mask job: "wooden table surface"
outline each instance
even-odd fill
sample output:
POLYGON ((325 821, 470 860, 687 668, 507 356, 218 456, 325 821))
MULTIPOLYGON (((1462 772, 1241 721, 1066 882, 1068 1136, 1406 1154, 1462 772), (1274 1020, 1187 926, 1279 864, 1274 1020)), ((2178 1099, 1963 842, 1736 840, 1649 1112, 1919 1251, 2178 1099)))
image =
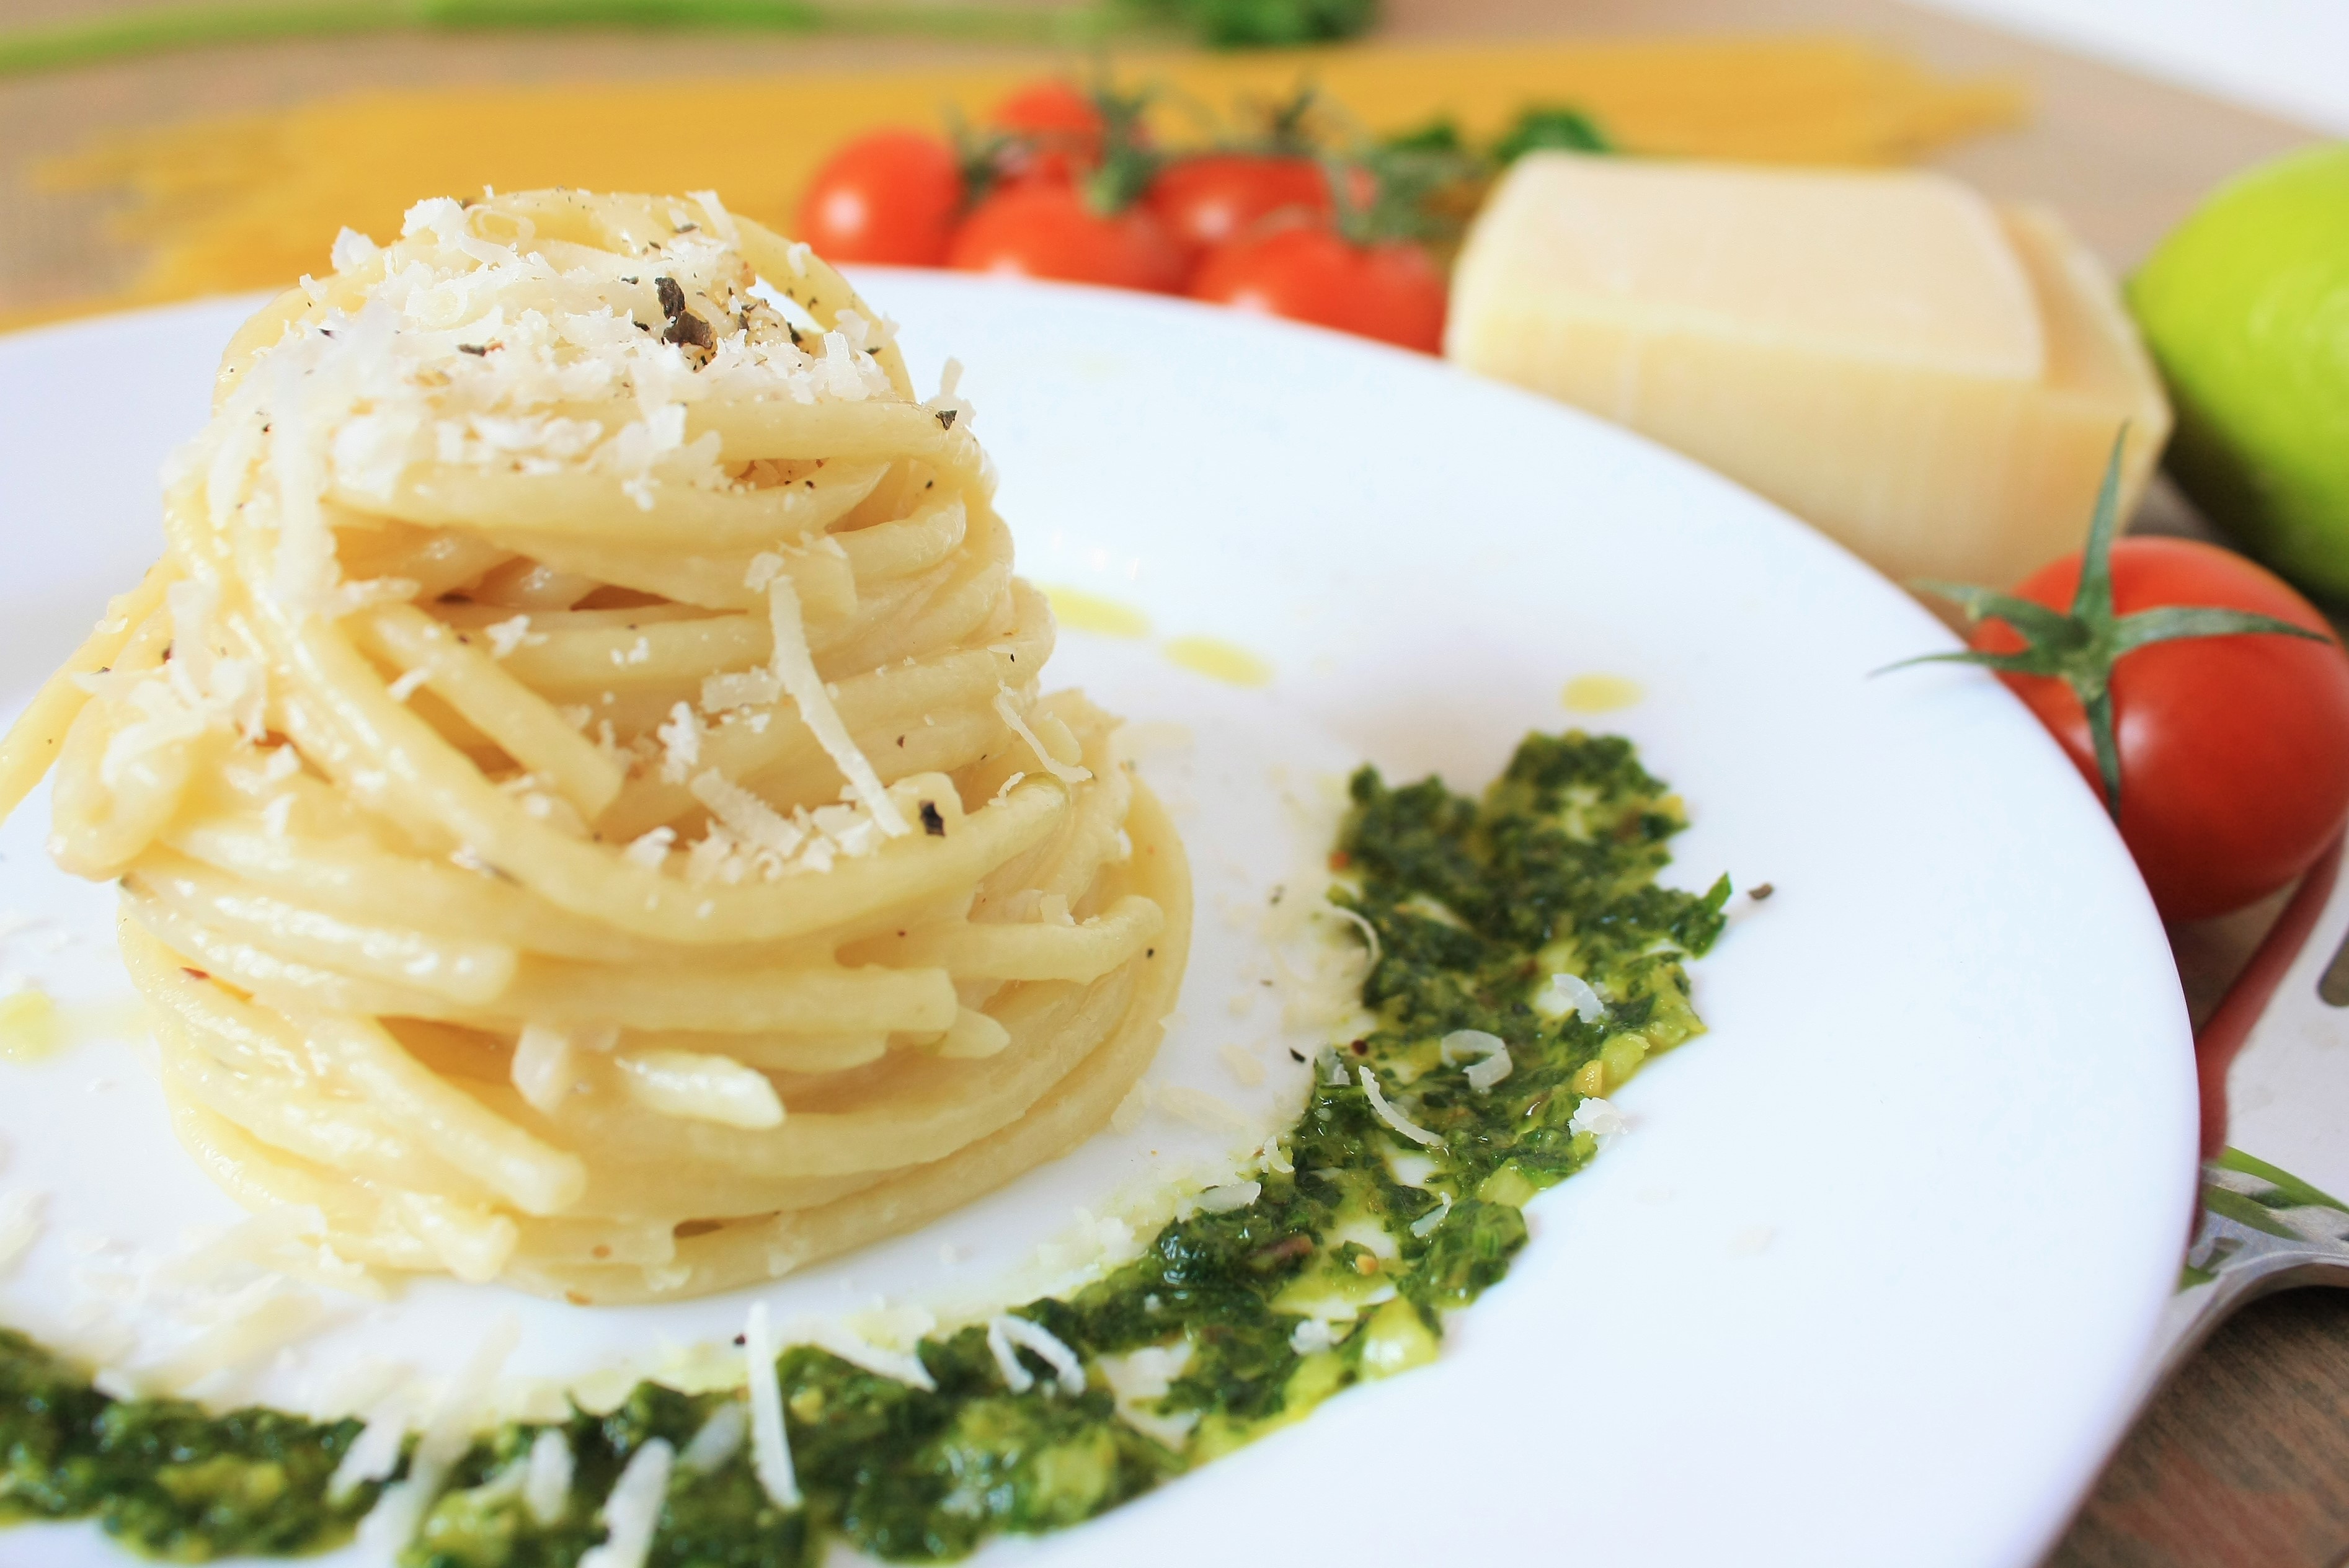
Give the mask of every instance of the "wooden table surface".
MULTIPOLYGON (((1959 146, 1937 161, 1997 197, 2054 202, 2116 267, 2130 266, 2215 183, 2253 162, 2315 139, 2311 131, 1891 0, 1389 0, 1381 36, 1392 41, 1841 31, 1890 44, 1950 74, 2002 77, 2027 88, 2033 109, 2026 125, 1959 146)), ((556 34, 365 37, 274 44, 129 61, 0 84, 0 315, 120 286, 135 260, 103 234, 110 197, 40 192, 26 179, 31 166, 108 130, 278 106, 360 87, 707 75, 946 64, 1006 51, 904 39, 556 34)), ((2298 1292, 2255 1305, 2221 1331, 2137 1423, 2049 1562, 2050 1568, 2338 1568, 2349 1559, 2349 1293, 2298 1292)), ((2215 1000, 2276 907, 2276 901, 2235 917, 2171 933, 2184 985, 2198 1018, 2215 1000)), ((26 24, 123 7, 126 0, 0 0, 0 21, 26 24)), ((2137 526, 2197 532, 2201 525, 2172 493, 2158 488, 2137 526)))

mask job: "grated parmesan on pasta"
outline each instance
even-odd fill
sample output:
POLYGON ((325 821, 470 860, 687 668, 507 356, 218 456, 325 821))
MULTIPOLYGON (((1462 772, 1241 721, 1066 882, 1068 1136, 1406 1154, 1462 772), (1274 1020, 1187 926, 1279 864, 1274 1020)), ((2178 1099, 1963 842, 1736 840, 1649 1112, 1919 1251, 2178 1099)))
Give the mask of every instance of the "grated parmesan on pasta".
MULTIPOLYGON (((1184 950, 1148 933, 1190 927, 1182 848, 1142 779, 1105 770, 1118 721, 1073 692, 1040 693, 1053 634, 1046 599, 1017 576, 995 476, 946 377, 935 407, 913 390, 893 325, 825 263, 707 192, 641 197, 563 189, 418 202, 390 243, 344 233, 334 269, 264 304, 227 346, 211 419, 164 475, 165 550, 0 743, 0 812, 54 770, 52 852, 68 872, 119 888, 120 951, 140 993, 179 1022, 159 1043, 160 1078, 182 1140, 247 1202, 307 1203, 325 1217, 305 1277, 445 1273, 594 1305, 739 1288, 915 1222, 1011 1178, 1108 1119, 1133 1077, 1129 1042, 1172 1005, 1184 950), (1079 1014, 1026 1006, 1035 984, 1092 988, 1079 1014), (1006 753, 1070 788, 1008 788, 1006 753), (783 1099, 802 1096, 853 1113, 787 1120, 783 1099), (895 1182, 952 1156, 970 1181, 895 1182), (1020 756, 997 703, 1039 750, 1020 756)), ((284 1291, 206 1328, 195 1356, 249 1359, 309 1310, 284 1291)), ((163 1361, 145 1346, 111 1371, 134 1383, 163 1361)))
POLYGON ((1026 745, 1046 771, 1064 784, 1074 785, 1090 779, 1092 776, 1089 769, 1061 762, 1048 750, 1016 707, 1009 688, 999 687, 993 704, 996 712, 1026 745))
POLYGON ((772 668, 777 680, 796 704, 802 719, 886 836, 899 839, 912 830, 885 791, 871 764, 842 722, 809 652, 799 601, 789 576, 777 576, 768 588, 774 645, 772 668))

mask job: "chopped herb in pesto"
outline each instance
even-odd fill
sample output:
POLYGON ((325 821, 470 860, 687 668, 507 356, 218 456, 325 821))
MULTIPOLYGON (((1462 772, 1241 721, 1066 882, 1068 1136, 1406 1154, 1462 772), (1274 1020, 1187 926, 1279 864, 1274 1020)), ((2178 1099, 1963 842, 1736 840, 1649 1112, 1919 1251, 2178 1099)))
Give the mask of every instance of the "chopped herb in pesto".
POLYGON ((357 1419, 322 1424, 269 1409, 242 1409, 213 1416, 193 1403, 165 1399, 118 1401, 94 1390, 86 1376, 18 1334, 0 1328, 0 1523, 95 1517, 110 1535, 148 1554, 173 1561, 199 1561, 232 1553, 282 1554, 305 1551, 347 1535, 377 1500, 377 1486, 358 1488, 337 1506, 325 1502, 326 1484, 362 1425, 357 1419))
MULTIPOLYGON (((1083 1359, 1085 1390, 1071 1395, 1040 1357, 1018 1347, 1032 1383, 1014 1394, 980 1325, 919 1344, 932 1391, 878 1376, 810 1346, 784 1351, 778 1368, 803 1508, 779 1509, 756 1480, 748 1444, 712 1468, 673 1471, 649 1562, 663 1568, 764 1568, 820 1563, 828 1537, 895 1561, 955 1559, 999 1532, 1035 1532, 1079 1522, 1303 1414, 1345 1387, 1432 1360, 1450 1311, 1501 1279, 1527 1234, 1522 1205, 1589 1161, 1597 1144, 1575 1112, 1626 1080, 1648 1057, 1700 1033, 1682 960, 1706 951, 1723 928, 1726 878, 1701 897, 1655 885, 1682 811, 1622 739, 1530 736, 1480 802, 1432 779, 1393 789, 1369 768, 1358 772, 1334 863, 1372 957, 1361 993, 1377 1026, 1324 1051, 1305 1111, 1260 1171, 1254 1201, 1168 1222, 1142 1256, 1068 1299, 1040 1299, 1014 1310, 1083 1359), (1507 1070, 1495 1078, 1490 1043, 1446 1050, 1460 1030, 1492 1036, 1506 1047, 1507 1070), (1435 1141, 1400 1137, 1397 1120, 1435 1141)), ((326 1483, 360 1428, 254 1409, 213 1416, 177 1400, 114 1400, 23 1336, 0 1331, 0 1521, 93 1517, 128 1546, 171 1560, 310 1551, 343 1541, 376 1500, 375 1484, 330 1504, 326 1483)), ((401 1559, 403 1568, 568 1568, 605 1536, 601 1503, 632 1455, 657 1438, 682 1452, 732 1393, 689 1395, 647 1382, 608 1415, 577 1412, 559 1429, 576 1462, 569 1502, 551 1523, 531 1511, 522 1482, 543 1427, 513 1424, 475 1441, 401 1559)))

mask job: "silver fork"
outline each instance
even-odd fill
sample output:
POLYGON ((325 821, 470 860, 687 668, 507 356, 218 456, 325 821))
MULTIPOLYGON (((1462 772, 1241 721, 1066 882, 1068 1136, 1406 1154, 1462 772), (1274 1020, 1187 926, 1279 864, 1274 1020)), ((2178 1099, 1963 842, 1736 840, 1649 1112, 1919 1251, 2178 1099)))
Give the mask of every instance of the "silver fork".
POLYGON ((2349 1285, 2349 1204, 2331 1194, 2349 1191, 2349 878, 2339 875, 2342 850, 2338 842, 2310 873, 2244 974, 2200 1035, 2203 1055, 2233 1036, 2243 1042, 2223 1080, 2228 1109, 2226 1151, 2204 1164, 2200 1212, 2177 1292, 2164 1315, 2140 1392, 2147 1398, 2237 1307, 2272 1291, 2302 1284, 2349 1285))

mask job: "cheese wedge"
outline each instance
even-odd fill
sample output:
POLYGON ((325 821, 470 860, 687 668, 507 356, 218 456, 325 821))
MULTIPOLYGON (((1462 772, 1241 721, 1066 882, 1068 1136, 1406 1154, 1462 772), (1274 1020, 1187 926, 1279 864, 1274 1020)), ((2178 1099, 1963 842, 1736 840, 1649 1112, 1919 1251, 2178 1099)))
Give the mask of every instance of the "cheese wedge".
POLYGON ((1465 366, 1557 397, 1675 447, 1806 519, 1895 578, 1935 577, 2005 585, 2083 542, 2106 461, 2123 422, 2130 428, 2122 501, 2135 505, 2170 428, 2167 401, 2107 273, 2049 211, 1996 210, 1962 184, 1931 172, 1797 171, 1539 153, 1517 163, 1478 217, 1454 273, 1446 354, 1465 366))

